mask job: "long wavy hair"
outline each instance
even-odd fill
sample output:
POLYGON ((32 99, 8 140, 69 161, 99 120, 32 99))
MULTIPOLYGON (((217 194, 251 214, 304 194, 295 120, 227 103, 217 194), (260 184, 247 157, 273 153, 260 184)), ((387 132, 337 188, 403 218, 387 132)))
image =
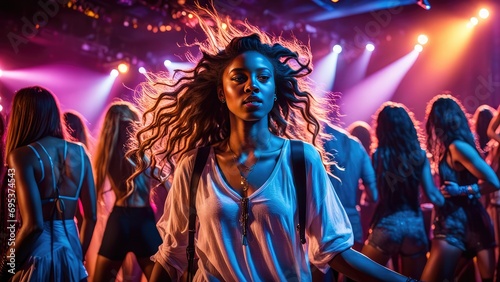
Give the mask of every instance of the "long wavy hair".
POLYGON ((490 139, 487 134, 487 129, 490 122, 493 118, 494 114, 496 111, 494 108, 488 105, 481 105, 475 111, 472 119, 474 127, 474 132, 476 135, 479 147, 484 154, 487 148, 487 144, 490 139))
POLYGON ((430 154, 435 169, 440 160, 442 159, 451 143, 456 140, 460 140, 469 144, 479 152, 476 142, 469 123, 469 119, 463 106, 458 99, 451 95, 446 93, 437 95, 428 102, 426 109, 426 122, 427 144, 427 149, 430 154))
POLYGON ((403 104, 392 102, 385 102, 378 110, 376 114, 374 147, 373 162, 376 173, 377 185, 380 192, 380 198, 379 205, 383 205, 385 210, 394 210, 403 205, 407 205, 415 211, 419 210, 419 186, 421 178, 422 167, 425 161, 426 156, 421 148, 421 137, 418 124, 414 117, 413 113, 403 104))
POLYGON ((70 139, 75 142, 79 142, 85 145, 88 150, 92 150, 93 143, 93 139, 84 121, 85 121, 84 117, 78 112, 73 110, 70 110, 63 113, 63 119, 65 123, 68 133, 70 139))
POLYGON ((197 64, 191 70, 176 70, 170 78, 164 74, 148 75, 149 81, 140 84, 137 89, 139 105, 144 113, 142 120, 143 126, 137 130, 136 141, 130 154, 136 154, 140 164, 136 175, 149 167, 159 167, 166 171, 171 171, 176 160, 182 158, 185 153, 199 146, 214 144, 229 137, 230 133, 229 114, 227 106, 219 101, 217 91, 222 85, 222 73, 235 57, 247 51, 256 51, 268 58, 274 68, 277 100, 268 117, 269 129, 273 134, 292 139, 299 139, 310 142, 318 149, 326 163, 323 141, 328 136, 323 132, 322 121, 327 121, 327 114, 336 108, 312 95, 313 84, 308 77, 312 70, 310 49, 294 40, 287 41, 280 37, 273 38, 247 22, 232 23, 228 20, 224 20, 214 11, 198 6, 197 10, 192 12, 198 19, 200 26, 208 38, 204 41, 197 41, 191 45, 198 46, 202 54, 198 61, 188 54, 189 59, 197 64))
POLYGON ((106 177, 110 180, 111 184, 120 189, 125 189, 126 192, 123 198, 130 197, 137 189, 140 194, 148 195, 149 189, 145 183, 143 176, 135 178, 134 183, 128 184, 127 179, 132 175, 135 170, 135 163, 130 158, 126 157, 126 153, 131 137, 133 126, 140 118, 140 113, 136 107, 130 103, 125 101, 118 101, 111 104, 107 110, 101 129, 100 136, 97 143, 94 160, 94 176, 98 195, 102 197, 103 193, 103 187, 106 177))
POLYGON ((48 90, 39 86, 33 86, 20 89, 15 94, 12 104, 12 108, 9 121, 6 143, 6 156, 15 149, 27 145, 44 137, 50 136, 63 139, 66 137, 64 125, 61 121, 59 104, 55 96, 48 90))

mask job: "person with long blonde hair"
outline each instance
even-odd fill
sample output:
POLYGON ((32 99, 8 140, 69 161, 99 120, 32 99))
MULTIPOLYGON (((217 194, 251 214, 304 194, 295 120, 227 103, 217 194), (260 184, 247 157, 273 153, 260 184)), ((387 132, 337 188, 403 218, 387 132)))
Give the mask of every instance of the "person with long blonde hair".
POLYGON ((133 182, 127 184, 127 180, 135 170, 135 160, 126 156, 127 147, 131 136, 131 132, 134 126, 139 120, 140 113, 130 102, 120 101, 112 104, 107 110, 95 152, 94 165, 97 193, 100 198, 103 194, 110 191, 103 191, 105 180, 109 180, 110 185, 116 199, 113 209, 108 217, 101 245, 95 265, 94 281, 109 281, 115 279, 126 255, 130 252, 134 253, 138 263, 144 274, 149 279, 154 264, 149 257, 154 254, 161 243, 161 239, 155 225, 155 219, 149 196, 151 189, 155 183, 153 179, 144 173, 136 177, 133 182))
POLYGON ((352 249, 353 235, 349 221, 328 177, 323 146, 324 135, 321 123, 326 120, 326 103, 312 94, 313 88, 309 76, 312 70, 310 50, 297 42, 271 37, 248 23, 233 24, 224 20, 212 10, 199 7, 193 13, 208 39, 197 43, 203 53, 192 70, 178 71, 173 77, 148 75, 151 81, 143 83, 139 89, 144 123, 137 136, 137 147, 133 152, 140 163, 138 173, 154 166, 175 168, 171 190, 167 199, 164 215, 157 224, 164 242, 154 257, 156 263, 150 281, 178 281, 188 266, 186 251, 190 232, 195 232, 194 247, 198 270, 194 275, 194 281, 311 281, 310 262, 323 272, 332 267, 358 280, 406 281, 407 278, 377 264, 352 249), (297 139, 304 148, 306 182, 305 239, 297 230, 299 214, 295 186, 292 175, 291 139, 297 139), (188 229, 189 205, 189 185, 198 148, 209 146, 208 159, 201 172, 195 202, 197 221, 195 230, 188 229))

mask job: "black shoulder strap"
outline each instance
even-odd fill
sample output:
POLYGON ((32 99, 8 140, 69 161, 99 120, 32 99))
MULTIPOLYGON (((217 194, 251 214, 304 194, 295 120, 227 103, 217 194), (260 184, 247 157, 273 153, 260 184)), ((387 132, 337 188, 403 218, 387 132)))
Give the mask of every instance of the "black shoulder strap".
POLYGON ((292 167, 295 186, 296 191, 297 203, 299 211, 299 224, 296 228, 299 230, 300 240, 303 245, 306 242, 305 237, 305 230, 306 208, 306 198, 307 194, 306 185, 306 173, 303 142, 298 140, 291 140, 292 167))
POLYGON ((194 245, 194 236, 196 232, 196 217, 197 215, 195 198, 196 199, 197 188, 201 174, 206 163, 210 150, 210 146, 206 146, 198 149, 193 170, 190 183, 189 198, 189 234, 188 245, 186 250, 188 261, 188 281, 192 281, 193 275, 193 264, 195 248, 194 245))

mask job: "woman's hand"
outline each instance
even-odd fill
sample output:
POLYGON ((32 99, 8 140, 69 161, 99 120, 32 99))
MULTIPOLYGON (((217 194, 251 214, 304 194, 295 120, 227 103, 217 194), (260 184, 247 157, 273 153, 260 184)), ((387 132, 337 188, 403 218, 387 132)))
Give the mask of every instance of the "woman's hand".
POLYGON ((479 189, 479 185, 475 184, 460 186, 456 183, 451 181, 446 181, 445 180, 444 185, 441 186, 440 190, 443 195, 447 198, 455 196, 467 196, 470 198, 476 197, 480 197, 479 189))

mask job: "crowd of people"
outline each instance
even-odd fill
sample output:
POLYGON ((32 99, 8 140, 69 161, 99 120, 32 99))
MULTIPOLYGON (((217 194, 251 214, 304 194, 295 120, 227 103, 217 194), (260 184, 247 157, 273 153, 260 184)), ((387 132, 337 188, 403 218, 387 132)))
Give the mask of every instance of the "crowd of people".
POLYGON ((468 264, 485 281, 498 281, 500 262, 495 252, 499 240, 500 218, 499 146, 500 108, 480 107, 472 118, 452 93, 438 94, 429 101, 422 129, 409 108, 401 103, 384 102, 374 114, 373 123, 357 122, 343 129, 330 118, 335 100, 315 95, 314 82, 310 80, 312 54, 308 47, 298 42, 270 36, 248 22, 228 24, 213 10, 199 7, 193 12, 206 36, 206 40, 196 41, 202 55, 190 70, 178 70, 174 75, 162 74, 151 75, 137 88, 135 101, 114 101, 105 111, 96 139, 92 137, 83 116, 75 111, 61 112, 55 93, 41 86, 28 86, 15 92, 7 125, 0 119, 2 170, 2 198, 14 197, 16 211, 2 210, 2 232, 12 215, 20 224, 12 245, 2 239, 0 281, 209 281, 447 281, 454 281, 468 264), (421 208, 424 202, 433 204, 433 219, 427 225, 421 208), (15 197, 5 192, 8 187, 15 188, 15 197))

